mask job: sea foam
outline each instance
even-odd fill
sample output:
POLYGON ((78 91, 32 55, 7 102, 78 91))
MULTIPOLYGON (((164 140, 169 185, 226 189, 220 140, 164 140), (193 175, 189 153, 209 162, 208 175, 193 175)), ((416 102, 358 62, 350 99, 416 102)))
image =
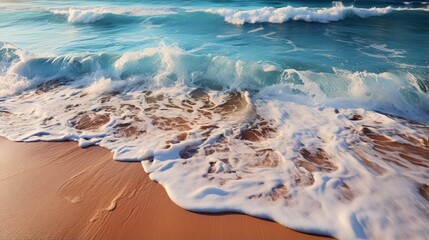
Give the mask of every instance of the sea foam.
POLYGON ((381 146, 388 144, 398 144, 403 147, 425 149, 419 145, 427 141, 427 128, 402 122, 378 113, 361 109, 345 109, 302 104, 298 96, 267 94, 267 90, 256 95, 248 92, 220 92, 189 88, 185 86, 161 89, 154 91, 134 91, 118 94, 107 94, 98 87, 111 84, 111 80, 100 80, 96 84, 98 91, 93 91, 93 85, 88 86, 86 91, 65 85, 29 93, 2 101, 0 112, 0 134, 14 140, 24 141, 53 140, 74 140, 84 147, 94 144, 113 150, 115 159, 123 161, 141 161, 150 178, 162 184, 173 201, 186 209, 205 212, 234 211, 270 219, 298 230, 330 235, 342 239, 412 237, 424 237, 427 233, 427 201, 419 192, 419 188, 425 188, 428 164, 424 157, 427 151, 413 152, 413 161, 401 156, 401 149, 398 154, 381 153, 371 144, 381 144, 369 137, 375 135, 384 138, 381 146), (387 161, 375 155, 387 154, 387 161))
POLYGON ((239 212, 274 220, 288 227, 306 232, 325 234, 341 239, 424 239, 428 237, 429 165, 429 90, 427 56, 428 16, 425 4, 412 3, 408 5, 386 1, 360 2, 355 6, 307 1, 305 7, 281 5, 281 1, 251 1, 244 6, 242 1, 188 1, 179 8, 164 7, 177 5, 177 1, 124 1, 105 2, 91 1, 45 1, 0 3, 1 26, 0 59, 0 135, 19 141, 75 141, 82 147, 97 145, 111 150, 115 159, 121 161, 140 161, 150 178, 162 184, 173 201, 186 209, 205 212, 239 212))
MULTIPOLYGON (((163 42, 157 47, 122 54, 94 53, 71 54, 62 56, 34 55, 25 52, 9 44, 5 43, 0 49, 4 55, 0 62, 3 70, 0 76, 0 98, 21 93, 26 90, 33 89, 42 84, 59 79, 77 87, 86 87, 91 86, 88 91, 106 93, 116 91, 124 92, 139 89, 145 89, 154 90, 181 84, 194 87, 201 87, 221 90, 234 89, 253 89, 276 88, 278 93, 294 93, 308 97, 308 104, 329 104, 341 98, 345 99, 349 107, 360 107, 364 102, 368 110, 376 110, 424 121, 425 116, 418 113, 427 111, 427 95, 423 90, 426 85, 410 72, 404 71, 373 73, 365 71, 351 71, 335 68, 327 72, 321 72, 308 70, 285 69, 269 63, 245 61, 229 58, 225 56, 207 55, 195 55, 192 50, 186 51, 175 45, 167 45, 163 42)), ((388 50, 389 55, 394 50, 388 50)))
POLYGON ((427 181, 429 132, 427 126, 382 113, 390 112, 399 115, 425 120, 429 100, 410 73, 389 73, 353 72, 336 68, 329 72, 317 72, 309 70, 284 69, 269 63, 238 60, 224 56, 196 55, 177 46, 162 43, 157 47, 121 54, 101 54, 87 53, 58 56, 34 56, 8 44, 1 47, 2 61, 0 116, 0 135, 19 141, 60 140, 77 141, 81 147, 98 145, 112 150, 115 159, 122 161, 141 161, 150 178, 162 184, 173 201, 185 209, 207 212, 234 211, 270 219, 297 230, 334 236, 341 239, 384 238, 424 238, 428 233, 427 181))
POLYGON ((280 24, 289 21, 300 21, 326 23, 343 20, 348 17, 355 17, 366 18, 376 16, 381 16, 396 11, 404 11, 408 10, 413 11, 426 11, 429 9, 423 8, 418 9, 386 7, 380 8, 375 7, 369 8, 360 8, 352 6, 345 6, 340 2, 336 2, 333 7, 327 8, 321 8, 299 7, 288 6, 279 8, 269 7, 265 7, 257 9, 247 10, 240 10, 224 8, 214 8, 202 10, 202 11, 223 16, 226 22, 233 24, 240 25, 247 23, 251 24, 258 23, 275 23, 280 24))
POLYGON ((120 15, 137 16, 141 16, 160 15, 173 14, 177 13, 177 8, 137 8, 115 7, 107 7, 94 6, 90 7, 73 7, 66 9, 53 9, 50 11, 54 14, 65 15, 69 23, 91 23, 96 22, 103 19, 109 15, 120 15))

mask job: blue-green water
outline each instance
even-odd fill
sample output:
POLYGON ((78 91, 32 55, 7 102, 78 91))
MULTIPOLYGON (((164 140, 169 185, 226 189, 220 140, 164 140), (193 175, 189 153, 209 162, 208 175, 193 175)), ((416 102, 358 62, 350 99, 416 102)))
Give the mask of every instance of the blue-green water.
MULTIPOLYGON (((182 56, 184 63, 175 63, 189 66, 181 70, 181 76, 172 76, 173 80, 195 83, 203 81, 221 82, 222 87, 258 88, 285 82, 283 70, 288 69, 318 73, 335 73, 339 70, 352 72, 382 73, 387 72, 399 75, 412 75, 415 82, 410 87, 406 81, 399 86, 427 97, 428 85, 428 61, 429 17, 427 4, 420 2, 407 3, 376 1, 338 2, 302 1, 186 1, 178 3, 174 1, 45 1, 17 2, 13 1, 0 3, 0 41, 11 44, 20 49, 37 56, 20 75, 27 78, 43 78, 50 79, 62 76, 74 78, 90 74, 95 66, 85 67, 83 63, 64 66, 67 56, 74 56, 80 61, 89 57, 98 64, 97 70, 103 70, 102 76, 116 78, 154 74, 162 68, 154 59, 141 60, 138 64, 122 73, 111 73, 112 63, 123 54, 141 51, 148 48, 163 46, 178 48, 191 55, 182 56), (215 63, 224 75, 213 76, 207 68, 215 63), (236 66, 221 66, 236 63, 243 62, 244 73, 237 77, 236 66), (269 65, 266 72, 255 65, 269 65), (59 62, 44 61, 60 56, 59 62)), ((342 83, 311 79, 320 82, 322 91, 332 97, 351 94, 328 86, 342 83)), ((2 62, 10 62, 5 51, 3 47, 2 62)), ((9 94, 17 91, 10 89, 9 94)))
MULTIPOLYGON (((75 1, 71 2, 39 1, 32 1, 28 3, 2 2, 0 10, 1 23, 0 28, 1 41, 8 42, 33 53, 49 53, 60 55, 90 52, 95 53, 114 53, 119 54, 156 46, 162 41, 167 44, 176 44, 184 50, 202 48, 198 55, 211 54, 249 61, 269 61, 277 64, 283 68, 293 68, 303 70, 329 71, 333 66, 353 71, 381 72, 397 69, 400 64, 408 64, 415 68, 427 67, 429 51, 427 45, 429 30, 428 12, 422 11, 395 11, 379 16, 363 18, 337 7, 337 11, 344 15, 341 20, 323 24, 318 22, 325 18, 329 20, 328 14, 321 14, 321 19, 314 18, 314 22, 296 21, 291 20, 282 24, 259 23, 239 25, 227 24, 223 16, 202 12, 191 12, 210 8, 225 8, 237 10, 255 9, 267 6, 277 7, 292 6, 322 7, 333 8, 333 3, 258 1, 250 3, 245 1, 187 1, 179 3, 172 1, 151 1, 142 3, 137 1, 112 1, 108 3, 101 1, 75 1), (392 54, 388 51, 381 51, 370 45, 385 45, 387 49, 399 50, 402 54, 392 54), (66 10, 61 14, 54 14, 54 10, 66 10), (74 10, 77 16, 69 18, 74 10), (264 28, 256 32, 251 31, 259 28, 264 28)), ((358 2, 354 8, 367 8, 375 6, 381 9, 392 4, 388 3, 358 2)), ((411 7, 404 4, 394 4, 392 9, 411 7)), ((425 4, 413 4, 419 8, 426 8, 425 4)), ((351 3, 344 2, 344 6, 351 6, 351 3)))
POLYGON ((329 235, 344 239, 396 239, 425 238, 428 234, 427 198, 420 192, 428 186, 429 60, 429 2, 373 1, 211 1, 98 1, 1 1, 0 6, 0 134, 14 140, 26 141, 45 140, 75 140, 82 146, 99 145, 113 150, 115 159, 126 161, 140 161, 152 178, 165 186, 172 200, 184 208, 197 211, 236 211, 271 219, 298 230, 329 235), (392 144, 404 149, 391 149, 392 144))

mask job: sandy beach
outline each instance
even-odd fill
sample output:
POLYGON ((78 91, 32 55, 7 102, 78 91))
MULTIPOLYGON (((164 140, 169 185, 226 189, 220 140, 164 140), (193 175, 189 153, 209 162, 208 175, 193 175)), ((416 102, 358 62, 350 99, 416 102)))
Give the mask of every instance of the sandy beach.
POLYGON ((0 192, 0 204, 1 208, 0 239, 202 239, 322 239, 322 237, 297 232, 273 222, 240 214, 202 214, 190 212, 179 207, 170 200, 162 186, 150 180, 139 163, 127 163, 114 161, 109 151, 99 147, 79 148, 75 142, 53 142, 17 143, 0 137, 0 192))
POLYGON ((296 1, 188 0, 139 1, 61 0, 15 1, 0 1, 0 159, 0 239, 125 239, 314 239, 331 237, 337 239, 429 239, 429 47, 429 1, 296 1))

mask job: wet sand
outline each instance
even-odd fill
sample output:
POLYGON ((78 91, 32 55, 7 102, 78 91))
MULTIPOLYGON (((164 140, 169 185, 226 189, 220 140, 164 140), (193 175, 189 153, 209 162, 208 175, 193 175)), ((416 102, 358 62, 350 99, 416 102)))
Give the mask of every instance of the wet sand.
POLYGON ((109 151, 99 147, 79 148, 75 142, 56 142, 16 143, 0 137, 0 219, 0 239, 151 239, 322 239, 322 237, 297 232, 273 222, 240 214, 202 214, 190 212, 179 207, 170 200, 162 186, 150 180, 140 163, 127 163, 114 161, 109 151))

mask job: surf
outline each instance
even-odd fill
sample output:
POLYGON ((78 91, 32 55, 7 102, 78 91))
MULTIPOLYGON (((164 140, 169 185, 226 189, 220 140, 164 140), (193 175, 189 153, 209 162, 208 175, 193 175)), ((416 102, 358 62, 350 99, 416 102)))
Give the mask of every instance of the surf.
POLYGON ((26 3, 0 4, 0 15, 5 21, 0 24, 0 135, 16 141, 76 141, 82 147, 97 145, 111 150, 117 161, 139 161, 151 178, 164 186, 171 199, 181 207, 198 212, 238 212, 272 220, 297 230, 332 236, 342 239, 421 238, 427 234, 429 188, 427 182, 429 131, 429 103, 426 52, 428 17, 424 4, 380 3, 309 3, 271 4, 257 2, 244 6, 234 1, 222 4, 207 1, 177 6, 171 2, 149 4, 122 2, 107 4, 80 2, 47 5, 43 1, 30 6, 26 3))

